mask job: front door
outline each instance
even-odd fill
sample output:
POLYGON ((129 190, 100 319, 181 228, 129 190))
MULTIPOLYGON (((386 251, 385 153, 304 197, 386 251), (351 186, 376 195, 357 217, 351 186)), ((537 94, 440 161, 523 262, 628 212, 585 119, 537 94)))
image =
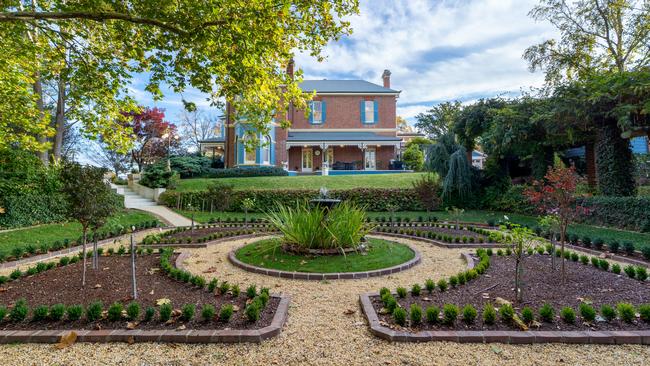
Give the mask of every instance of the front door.
POLYGON ((302 172, 312 172, 313 160, 313 152, 312 148, 303 148, 302 151, 302 172))
POLYGON ((375 170, 376 168, 376 150, 373 148, 369 148, 365 150, 365 157, 364 159, 365 163, 365 167, 364 165, 365 170, 375 170))

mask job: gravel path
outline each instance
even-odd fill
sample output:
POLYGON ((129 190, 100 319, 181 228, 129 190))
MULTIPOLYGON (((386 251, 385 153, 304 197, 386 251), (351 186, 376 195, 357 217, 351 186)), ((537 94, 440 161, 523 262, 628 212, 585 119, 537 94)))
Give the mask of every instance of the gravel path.
MULTIPOLYGON (((377 290, 382 286, 392 288, 411 285, 416 282, 422 283, 427 278, 435 279, 457 273, 466 266, 460 256, 462 249, 444 249, 408 240, 422 253, 422 263, 411 269, 394 275, 364 280, 340 280, 325 282, 286 280, 245 272, 231 265, 226 258, 228 252, 251 239, 228 242, 202 249, 196 249, 186 263, 192 272, 201 273, 211 267, 217 268, 216 273, 204 273, 206 277, 214 276, 221 280, 238 283, 242 286, 252 283, 272 288, 272 292, 289 293, 292 297, 288 321, 280 336, 260 344, 221 345, 113 344, 77 344, 65 350, 55 350, 52 345, 13 345, 0 347, 0 357, 4 364, 134 364, 202 365, 213 364, 246 365, 455 365, 479 364, 512 365, 547 364, 592 364, 642 365, 650 363, 650 347, 639 346, 565 345, 535 345, 517 346, 497 344, 459 344, 447 342, 412 344, 386 342, 371 335, 358 303, 358 293, 377 290), (347 315, 345 310, 353 310, 353 314, 347 315)), ((405 239, 390 239, 406 243, 405 239)))

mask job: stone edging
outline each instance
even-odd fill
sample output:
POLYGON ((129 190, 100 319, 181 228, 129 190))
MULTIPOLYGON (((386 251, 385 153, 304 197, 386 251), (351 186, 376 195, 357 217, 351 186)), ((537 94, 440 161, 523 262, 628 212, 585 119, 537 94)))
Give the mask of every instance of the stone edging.
MULTIPOLYGON (((0 269, 5 269, 27 264, 34 263, 64 255, 77 252, 82 251, 84 245, 79 245, 72 247, 37 255, 32 256, 18 260, 0 263, 0 269)), ((130 233, 98 241, 98 248, 107 245, 111 244, 118 240, 129 237, 130 233)), ((154 228, 151 228, 134 232, 134 234, 147 234, 150 232, 162 230, 167 230, 172 229, 169 227, 158 227, 154 228)), ((92 250, 92 241, 87 242, 87 249, 92 250)))
MULTIPOLYGON (((406 244, 415 254, 414 258, 402 264, 387 268, 360 272, 324 273, 293 272, 263 268, 244 263, 236 258, 235 252, 243 246, 236 248, 229 253, 228 258, 231 263, 237 267, 250 272, 276 277, 288 279, 307 280, 314 280, 318 281, 323 280, 350 279, 357 279, 381 276, 400 272, 411 268, 420 263, 421 257, 420 252, 410 245, 406 244)), ((177 261, 181 259, 180 255, 177 261)))
POLYGON ((88 330, 18 330, 0 331, 0 344, 17 343, 56 343, 60 341, 62 336, 74 331, 77 335, 76 342, 158 342, 181 343, 239 343, 252 342, 257 343, 278 335, 286 321, 290 297, 286 295, 272 295, 272 297, 279 298, 280 301, 270 325, 260 329, 250 330, 235 330, 231 329, 213 330, 130 330, 122 329, 88 330))
POLYGON ((545 343, 609 344, 650 344, 650 330, 634 331, 453 331, 422 331, 415 333, 394 330, 380 324, 378 317, 369 297, 378 296, 378 293, 365 293, 360 296, 360 302, 373 334, 378 337, 389 341, 402 342, 449 341, 463 343, 499 343, 522 344, 545 343))

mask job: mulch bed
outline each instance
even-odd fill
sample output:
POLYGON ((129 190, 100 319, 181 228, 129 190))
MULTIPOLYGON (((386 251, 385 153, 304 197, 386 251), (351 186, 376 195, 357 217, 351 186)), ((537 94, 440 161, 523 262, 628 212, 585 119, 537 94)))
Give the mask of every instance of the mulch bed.
MULTIPOLYGON (((10 306, 23 297, 31 308, 40 305, 51 305, 59 303, 67 305, 86 305, 97 300, 102 301, 105 309, 114 302, 121 302, 126 306, 132 299, 130 256, 100 256, 99 269, 93 271, 88 260, 86 287, 81 289, 82 267, 81 262, 51 269, 29 277, 23 277, 0 287, 0 304, 10 306)), ((222 304, 230 304, 240 307, 227 324, 219 321, 203 322, 197 319, 190 322, 182 322, 178 320, 170 324, 162 324, 158 319, 158 313, 150 323, 142 322, 135 329, 175 329, 182 324, 188 329, 256 329, 270 325, 279 301, 272 296, 259 321, 250 324, 244 317, 243 311, 246 305, 245 287, 250 284, 239 284, 242 292, 236 299, 231 294, 215 295, 206 290, 197 288, 185 283, 171 279, 161 272, 159 255, 143 255, 137 257, 136 270, 138 293, 138 302, 141 306, 141 315, 148 306, 156 307, 156 300, 163 298, 169 299, 174 309, 179 309, 186 304, 196 304, 195 317, 200 314, 203 304, 211 304, 215 306, 217 314, 222 304)), ((97 323, 89 323, 83 318, 78 321, 42 322, 0 323, 0 329, 119 329, 126 327, 127 321, 111 322, 104 320, 97 323)))
POLYGON ((207 237, 213 234, 220 233, 231 232, 242 232, 252 229, 258 231, 262 231, 266 229, 263 227, 255 227, 252 225, 246 227, 242 225, 237 227, 220 227, 196 228, 193 230, 186 230, 176 233, 163 236, 167 239, 180 239, 181 241, 185 241, 189 238, 191 238, 192 242, 196 242, 198 238, 199 239, 207 237))
MULTIPOLYGON (((460 309, 467 304, 471 304, 479 311, 474 325, 468 325, 462 322, 462 309, 455 327, 427 324, 424 318, 422 325, 411 330, 508 330, 517 329, 515 325, 505 324, 499 319, 496 324, 488 326, 482 323, 482 310, 485 303, 490 302, 497 308, 496 297, 511 301, 518 315, 523 307, 528 306, 532 308, 537 320, 539 308, 547 302, 554 307, 556 319, 553 323, 542 323, 537 327, 532 327, 531 330, 633 330, 650 329, 650 324, 637 320, 630 324, 615 319, 611 322, 599 321, 598 316, 594 324, 584 324, 578 308, 582 301, 590 301, 599 314, 601 305, 606 304, 615 307, 618 302, 628 302, 636 306, 650 302, 650 283, 628 278, 624 273, 618 275, 576 262, 566 261, 566 282, 562 286, 560 266, 560 262, 556 257, 556 270, 551 270, 551 256, 534 254, 524 260, 523 291, 523 302, 519 304, 514 302, 514 280, 515 262, 514 257, 491 256, 491 265, 485 274, 465 284, 441 293, 437 288, 431 295, 424 290, 419 297, 414 297, 409 294, 404 298, 395 297, 400 305, 408 311, 412 303, 418 303, 422 308, 424 313, 427 307, 436 305, 441 309, 445 303, 457 305, 460 309), (559 317, 560 310, 566 306, 572 307, 576 315, 575 325, 565 324, 559 317)), ((380 320, 397 329, 390 314, 380 314, 383 304, 378 296, 371 299, 380 320)))

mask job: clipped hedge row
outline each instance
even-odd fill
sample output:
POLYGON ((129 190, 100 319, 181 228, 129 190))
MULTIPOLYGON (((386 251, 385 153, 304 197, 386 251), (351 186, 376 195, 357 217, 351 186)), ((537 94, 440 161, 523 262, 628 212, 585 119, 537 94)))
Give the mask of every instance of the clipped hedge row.
MULTIPOLYGON (((348 201, 364 207, 370 211, 390 211, 391 206, 398 211, 411 211, 424 210, 413 189, 369 189, 336 190, 330 191, 330 197, 348 201)), ((250 211, 263 212, 275 208, 278 202, 289 206, 300 200, 309 200, 318 197, 318 191, 314 190, 252 190, 248 191, 234 191, 230 204, 224 209, 228 211, 242 211, 242 200, 249 198, 254 200, 256 206, 250 211)), ((159 202, 169 207, 184 209, 192 208, 203 211, 210 211, 212 200, 207 191, 180 192, 171 190, 163 193, 159 198, 159 202)))
POLYGON ((49 194, 45 195, 39 194, 23 194, 25 195, 8 196, 0 199, 0 207, 4 208, 4 213, 0 213, 0 228, 13 228, 64 221, 66 218, 66 198, 61 194, 49 194))
POLYGON ((580 199, 580 204, 589 209, 590 213, 584 217, 583 222, 589 224, 601 226, 607 226, 636 231, 650 232, 650 198, 646 197, 619 197, 598 196, 580 199))
POLYGON ((212 168, 208 169, 200 175, 196 176, 203 178, 219 178, 242 177, 278 176, 286 176, 289 174, 285 170, 279 167, 247 167, 245 168, 236 168, 216 169, 212 168))

